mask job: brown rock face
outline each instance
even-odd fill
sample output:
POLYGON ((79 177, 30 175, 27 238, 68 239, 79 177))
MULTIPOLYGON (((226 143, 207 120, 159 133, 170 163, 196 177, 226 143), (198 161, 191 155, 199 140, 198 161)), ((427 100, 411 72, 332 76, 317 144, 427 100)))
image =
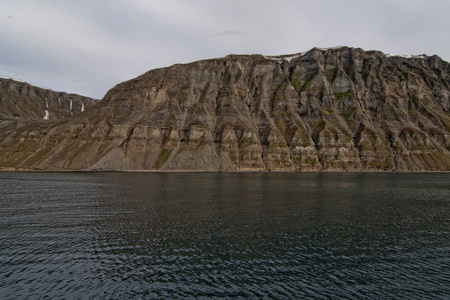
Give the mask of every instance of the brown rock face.
POLYGON ((449 111, 450 65, 436 56, 405 57, 384 55, 380 52, 343 47, 326 50, 315 48, 303 54, 275 57, 230 55, 224 58, 207 60, 150 71, 141 76, 113 87, 98 105, 83 113, 51 124, 45 123, 38 126, 25 126, 0 133, 0 167, 8 169, 79 170, 259 170, 306 171, 326 170, 371 171, 400 171, 450 170, 450 115, 449 111))
POLYGON ((62 92, 58 92, 33 86, 27 83, 12 79, 0 78, 0 120, 6 120, 11 119, 31 121, 32 120, 55 120, 69 117, 88 109, 98 102, 98 100, 74 94, 69 94, 62 92))

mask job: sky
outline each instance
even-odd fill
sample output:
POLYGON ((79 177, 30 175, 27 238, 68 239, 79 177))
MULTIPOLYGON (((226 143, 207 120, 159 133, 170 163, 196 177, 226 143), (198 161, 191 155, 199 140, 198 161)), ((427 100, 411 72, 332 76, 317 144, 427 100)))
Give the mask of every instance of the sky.
POLYGON ((0 75, 20 79, 37 86, 101 99, 109 89, 119 83, 136 77, 152 69, 232 54, 254 54, 273 55, 292 54, 306 51, 314 47, 348 46, 370 50, 378 50, 390 54, 437 55, 450 62, 450 0, 219 0, 0 0, 0 75))

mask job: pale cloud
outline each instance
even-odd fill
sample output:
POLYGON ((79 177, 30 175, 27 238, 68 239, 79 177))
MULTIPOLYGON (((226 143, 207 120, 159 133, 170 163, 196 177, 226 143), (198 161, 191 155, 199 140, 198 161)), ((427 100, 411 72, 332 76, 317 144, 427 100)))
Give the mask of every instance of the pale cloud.
POLYGON ((216 34, 213 35, 216 36, 233 36, 246 34, 246 32, 242 31, 234 30, 236 31, 231 30, 229 31, 225 31, 219 32, 216 34))
POLYGON ((375 1, 357 0, 318 0, 314 1, 298 0, 232 0, 228 1, 208 0, 187 1, 183 0, 131 0, 127 1, 111 0, 82 0, 78 1, 62 0, 0 0, 0 74, 20 78, 32 84, 100 98, 117 83, 137 76, 151 69, 208 58, 219 57, 232 53, 241 54, 260 53, 270 55, 295 53, 305 51, 315 46, 324 47, 343 45, 398 54, 437 54, 446 60, 450 60, 450 42, 446 37, 450 29, 450 0, 379 0, 375 1))

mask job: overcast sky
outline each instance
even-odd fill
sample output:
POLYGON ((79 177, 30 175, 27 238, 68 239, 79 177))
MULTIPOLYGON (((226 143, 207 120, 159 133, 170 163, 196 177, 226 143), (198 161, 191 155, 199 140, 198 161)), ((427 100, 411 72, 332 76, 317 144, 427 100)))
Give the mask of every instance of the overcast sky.
POLYGON ((394 54, 436 54, 446 60, 450 61, 450 0, 232 0, 0 0, 0 75, 18 78, 37 86, 89 96, 99 99, 116 84, 135 77, 151 69, 208 58, 220 57, 230 54, 252 54, 277 55, 303 52, 315 47, 330 47, 343 45, 394 54))

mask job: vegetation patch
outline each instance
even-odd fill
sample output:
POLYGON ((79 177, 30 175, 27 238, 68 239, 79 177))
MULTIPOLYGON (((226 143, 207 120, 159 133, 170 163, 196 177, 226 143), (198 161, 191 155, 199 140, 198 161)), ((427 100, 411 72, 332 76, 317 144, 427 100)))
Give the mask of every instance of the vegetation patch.
POLYGON ((316 77, 317 73, 318 72, 313 72, 315 73, 310 74, 305 82, 302 87, 300 91, 301 92, 307 89, 314 78, 316 77))
POLYGON ((315 166, 317 162, 318 161, 314 158, 307 157, 305 160, 305 163, 310 165, 315 166))
POLYGON ((382 167, 382 162, 379 160, 375 159, 371 161, 367 164, 370 166, 376 169, 381 169, 382 167))
POLYGON ((302 137, 302 145, 303 147, 307 147, 310 146, 310 136, 307 134, 303 134, 302 137))
POLYGON ((332 116, 331 120, 334 125, 334 126, 330 124, 329 131, 334 133, 338 133, 337 130, 338 129, 340 131, 347 137, 349 134, 346 128, 341 124, 337 118, 333 117, 332 116), (337 127, 337 129, 336 128, 334 127, 337 127))
POLYGON ((336 93, 335 95, 337 100, 346 100, 352 97, 353 96, 353 92, 349 90, 350 91, 340 93, 336 93))
POLYGON ((291 83, 294 87, 297 92, 301 91, 300 90, 300 84, 301 84, 298 78, 293 77, 292 79, 291 77, 291 83))
POLYGON ((367 63, 364 63, 363 68, 363 77, 366 81, 367 79, 370 74, 371 65, 368 61, 367 63))
POLYGON ((353 115, 356 113, 357 109, 354 105, 353 107, 350 108, 350 110, 343 112, 342 111, 342 116, 347 120, 353 115))
POLYGON ((170 155, 171 151, 170 151, 166 149, 162 149, 160 153, 156 162, 155 163, 155 167, 158 169, 165 163, 170 155))
POLYGON ((331 82, 333 82, 336 78, 338 73, 338 69, 337 67, 331 70, 332 71, 327 72, 326 76, 328 81, 331 82))
POLYGON ((361 151, 367 150, 370 151, 374 151, 376 150, 372 142, 370 139, 362 138, 359 143, 358 147, 360 150, 361 151))

